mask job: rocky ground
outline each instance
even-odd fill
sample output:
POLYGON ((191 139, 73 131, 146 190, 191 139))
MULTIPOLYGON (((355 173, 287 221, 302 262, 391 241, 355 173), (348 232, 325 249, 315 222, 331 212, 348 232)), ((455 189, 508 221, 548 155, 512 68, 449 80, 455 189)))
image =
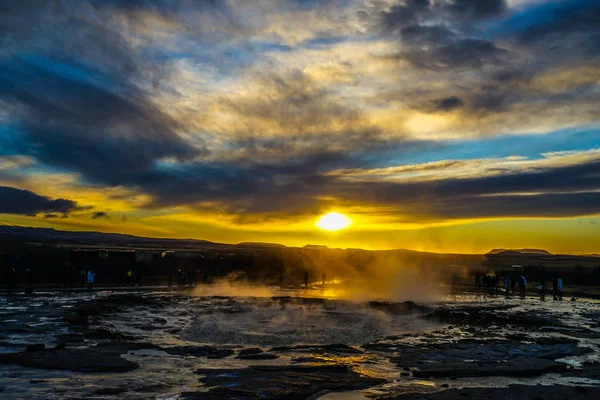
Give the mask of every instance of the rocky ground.
POLYGON ((372 302, 363 303, 293 296, 255 297, 192 296, 186 293, 150 292, 124 293, 100 292, 90 293, 0 297, 0 398, 47 399, 91 398, 106 399, 255 399, 329 399, 333 398, 430 399, 478 398, 573 399, 598 397, 600 385, 600 303, 580 298, 576 302, 475 296, 451 296, 439 304, 372 302))

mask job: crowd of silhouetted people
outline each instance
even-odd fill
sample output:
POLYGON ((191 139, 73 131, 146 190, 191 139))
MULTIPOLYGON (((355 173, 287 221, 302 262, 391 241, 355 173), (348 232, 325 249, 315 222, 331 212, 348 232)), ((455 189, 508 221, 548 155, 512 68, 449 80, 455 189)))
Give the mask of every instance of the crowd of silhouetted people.
MULTIPOLYGON (((79 287, 92 290, 96 282, 96 272, 94 268, 89 269, 81 268, 77 274, 74 267, 69 263, 65 263, 65 266, 59 272, 55 282, 58 288, 72 289, 75 287, 76 277, 79 276, 79 287)), ((174 278, 178 287, 196 286, 198 281, 201 277, 200 270, 196 268, 194 269, 180 269, 175 273, 169 272, 168 277, 168 282, 169 286, 173 285, 174 278)), ((142 268, 130 268, 125 271, 123 285, 127 287, 130 286, 136 286, 141 287, 143 280, 143 273, 142 268)), ((19 279, 19 273, 15 267, 10 267, 5 270, 5 277, 6 287, 8 291, 13 291, 19 289, 19 283, 23 283, 23 278, 19 279)), ((35 275, 32 268, 26 268, 25 275, 26 284, 20 288, 32 293, 34 284, 52 284, 45 279, 36 279, 35 275)))
MULTIPOLYGON (((476 290, 489 294, 499 294, 503 290, 506 296, 513 295, 518 291, 519 296, 525 297, 527 293, 527 280, 524 275, 516 276, 505 275, 502 280, 502 285, 499 277, 495 275, 483 275, 477 272, 474 278, 476 290)), ((552 281, 552 292, 554 300, 562 300, 563 290, 563 280, 559 277, 554 277, 552 281)), ((542 276, 537 287, 537 292, 541 299, 544 299, 547 292, 546 281, 542 276)))

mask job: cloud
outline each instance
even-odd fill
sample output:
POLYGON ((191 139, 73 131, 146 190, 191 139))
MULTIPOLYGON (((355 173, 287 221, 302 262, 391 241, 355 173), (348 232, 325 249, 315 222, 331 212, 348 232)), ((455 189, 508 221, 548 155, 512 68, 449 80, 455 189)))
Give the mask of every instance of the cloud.
POLYGON ((443 3, 442 7, 447 9, 456 17, 464 19, 466 18, 473 19, 494 18, 502 16, 507 10, 507 5, 505 0, 451 0, 451 1, 443 3))
MULTIPOLYGON (((408 179, 389 180, 360 179, 360 175, 356 178, 333 186, 340 197, 350 201, 382 207, 393 207, 398 219, 406 222, 431 221, 441 221, 459 219, 510 217, 563 217, 600 214, 600 160, 597 153, 584 152, 576 155, 566 155, 564 161, 554 157, 550 159, 537 161, 505 161, 508 165, 500 163, 498 168, 480 161, 471 163, 471 173, 462 177, 451 171, 444 175, 434 173, 426 179, 419 178, 411 179, 409 169, 393 171, 407 175, 408 179), (484 170, 482 175, 477 170, 484 170)), ((428 167, 441 169, 452 168, 464 168, 466 164, 437 163, 428 167)), ((379 175, 386 177, 382 170, 379 175)))
POLYGON ((79 209, 77 202, 63 198, 53 199, 39 195, 33 192, 12 187, 0 186, 0 214, 16 214, 30 216, 34 216, 40 213, 46 213, 46 215, 66 214, 79 209))
POLYGON ((98 211, 93 213, 92 214, 91 218, 94 219, 99 219, 101 218, 110 219, 110 217, 106 212, 102 211, 98 211))
POLYGON ((441 99, 435 102, 435 109, 439 111, 451 111, 455 109, 463 107, 464 105, 463 101, 459 98, 455 96, 451 96, 446 98, 441 99))
MULTIPOLYGON (((89 1, 74 2, 11 2, 0 9, 0 125, 0 147, 10 158, 0 158, 0 170, 23 176, 45 169, 73 175, 73 192, 83 187, 100 191, 112 190, 145 199, 134 206, 152 210, 183 207, 235 215, 240 221, 317 212, 334 204, 364 204, 389 211, 400 218, 447 219, 549 215, 563 216, 597 212, 595 161, 568 163, 564 159, 511 166, 508 160, 436 160, 436 150, 444 148, 450 139, 549 131, 558 127, 579 125, 598 120, 597 59, 597 2, 567 2, 511 8, 502 0, 412 0, 388 2, 290 2, 267 0, 256 3, 221 1, 89 1), (423 162, 406 165, 421 156, 423 162)), ((51 218, 66 212, 56 209, 31 210, 51 218)), ((468 158, 468 148, 459 154, 468 158)))

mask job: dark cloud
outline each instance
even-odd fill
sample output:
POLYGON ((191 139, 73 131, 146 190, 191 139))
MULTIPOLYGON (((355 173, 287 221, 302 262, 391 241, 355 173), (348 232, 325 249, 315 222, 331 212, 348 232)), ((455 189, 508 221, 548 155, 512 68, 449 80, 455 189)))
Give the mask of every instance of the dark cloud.
POLYGON ((442 4, 441 7, 446 8, 456 17, 462 19, 477 19, 496 18, 501 16, 507 11, 507 3, 503 0, 451 0, 442 4))
POLYGON ((381 25, 384 30, 389 33, 395 32, 408 25, 413 25, 418 22, 431 12, 430 8, 431 4, 429 0, 409 0, 404 3, 392 6, 389 10, 381 13, 381 25))
POLYGON ((380 13, 380 25, 384 32, 406 34, 405 30, 411 27, 436 28, 444 29, 446 24, 464 28, 470 26, 465 24, 502 16, 507 10, 507 3, 503 0, 445 0, 433 2, 429 0, 405 0, 380 13))
POLYGON ((167 157, 185 159, 193 156, 199 152, 187 144, 175 131, 181 126, 162 112, 128 81, 104 74, 72 60, 57 61, 41 57, 29 58, 19 57, 0 63, 0 98, 10 103, 15 112, 25 116, 23 123, 28 142, 34 145, 27 150, 39 160, 48 164, 82 172, 88 180, 110 185, 133 184, 154 174, 153 167, 156 160, 167 157), (73 75, 81 77, 85 79, 75 79, 73 75))
POLYGON ((508 216, 518 217, 535 216, 546 216, 563 217, 595 214, 600 213, 600 193, 595 192, 600 186, 600 161, 577 165, 521 171, 499 171, 498 175, 469 178, 454 178, 413 182, 361 182, 355 185, 347 184, 337 188, 343 198, 374 204, 398 207, 398 214, 403 214, 408 219, 417 221, 421 219, 441 220, 461 218, 478 218, 508 216))
MULTIPOLYGON (((516 16, 522 18, 528 16, 533 17, 517 31, 519 39, 525 43, 544 42, 546 46, 556 49, 569 43, 588 50, 597 49, 600 44, 600 37, 598 33, 600 29, 600 4, 597 0, 573 1, 545 4, 526 11, 524 15, 516 16)), ((507 20, 508 25, 513 21, 507 20)))
POLYGON ((507 54, 507 50, 497 47, 493 42, 487 40, 467 38, 469 39, 459 39, 436 45, 429 48, 424 48, 419 46, 408 49, 388 57, 389 58, 406 61, 416 68, 436 70, 440 71, 458 69, 479 69, 488 64, 500 65, 505 63, 504 58, 507 54))
MULTIPOLYGON (((156 98, 166 89, 176 97, 164 81, 168 57, 158 46, 145 45, 140 31, 149 28, 148 15, 170 23, 198 48, 224 43, 247 28, 233 19, 225 1, 119 1, 55 2, 43 1, 6 2, 0 6, 0 39, 4 49, 0 62, 0 104, 11 122, 4 127, 21 140, 13 152, 30 155, 45 164, 81 174, 83 183, 99 186, 124 187, 151 196, 148 208, 187 205, 201 209, 206 202, 223 211, 235 213, 292 215, 303 211, 314 212, 329 200, 396 207, 399 215, 439 219, 515 216, 566 216, 600 212, 597 195, 592 192, 600 187, 598 164, 511 173, 500 171, 498 176, 421 182, 353 181, 324 174, 333 169, 385 166, 407 155, 443 144, 405 139, 398 130, 392 135, 370 125, 361 111, 336 91, 318 84, 299 71, 286 75, 264 73, 260 84, 265 90, 247 97, 225 96, 214 106, 242 121, 265 122, 265 129, 244 125, 230 136, 218 137, 226 151, 207 162, 208 153, 200 139, 192 145, 183 136, 191 132, 219 136, 204 126, 190 126, 168 113, 169 104, 158 104, 156 98), (209 13, 214 24, 204 28, 195 18, 209 13), (213 28, 217 33, 205 40, 202 33, 213 28)), ((501 33, 489 34, 481 30, 481 23, 510 14, 503 0, 445 1, 407 0, 377 15, 377 33, 398 41, 396 52, 387 58, 407 63, 449 86, 443 94, 426 88, 417 108, 431 112, 448 111, 463 112, 469 117, 504 112, 515 104, 534 103, 573 105, 575 91, 544 98, 540 93, 522 94, 527 82, 542 71, 597 59, 598 29, 598 3, 579 1, 538 8, 524 24, 513 23, 501 33), (453 80, 466 72, 469 79, 453 80), (578 53, 566 52, 571 47, 578 53)), ((76 210, 76 203, 65 199, 54 200, 14 188, 0 187, 0 211, 51 218, 76 210)), ((107 213, 98 210, 91 218, 107 218, 107 213)))
POLYGON ((441 99, 436 102, 436 109, 442 111, 451 111, 455 109, 463 107, 464 103, 461 99, 455 96, 445 98, 441 99))
POLYGON ((422 44, 434 44, 434 45, 445 42, 454 37, 456 33, 444 26, 433 26, 413 25, 409 25, 404 27, 400 30, 401 36, 405 42, 409 44, 413 43, 422 44))
POLYGON ((110 217, 106 212, 102 211, 98 211, 93 213, 92 214, 91 218, 94 219, 99 219, 101 218, 110 219, 110 217))
POLYGON ((12 187, 0 186, 0 214, 16 214, 30 216, 34 216, 40 213, 44 213, 47 215, 66 214, 79 209, 77 202, 70 200, 61 198, 57 199, 52 199, 27 190, 18 189, 12 187))
POLYGON ((507 56, 506 51, 487 38, 483 38, 473 26, 478 22, 501 16, 507 10, 504 0, 452 0, 439 2, 419 1, 409 1, 395 5, 387 11, 381 13, 381 18, 378 29, 386 36, 398 37, 401 43, 400 50, 389 58, 410 62, 415 68, 423 68, 435 70, 478 69, 488 64, 502 64, 507 56))

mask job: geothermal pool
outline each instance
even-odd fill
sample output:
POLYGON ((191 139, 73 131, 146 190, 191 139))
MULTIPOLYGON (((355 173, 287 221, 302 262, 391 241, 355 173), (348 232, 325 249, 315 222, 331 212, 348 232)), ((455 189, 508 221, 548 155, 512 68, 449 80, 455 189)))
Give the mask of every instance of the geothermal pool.
POLYGON ((417 398, 422 395, 432 399, 471 398, 593 398, 600 393, 600 302, 581 298, 573 302, 465 294, 446 295, 433 301, 346 300, 336 289, 291 290, 245 287, 201 287, 190 291, 166 290, 123 292, 107 291, 0 296, 0 398, 22 399, 237 399, 308 399, 417 398), (45 344, 45 350, 25 352, 26 345, 45 344))

